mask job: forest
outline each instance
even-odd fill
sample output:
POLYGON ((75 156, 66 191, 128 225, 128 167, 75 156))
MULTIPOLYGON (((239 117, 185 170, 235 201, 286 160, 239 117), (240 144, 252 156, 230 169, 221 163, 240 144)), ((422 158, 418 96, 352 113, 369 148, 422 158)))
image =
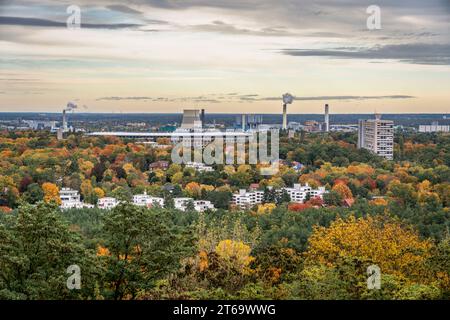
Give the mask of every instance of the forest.
POLYGON ((278 173, 269 177, 260 175, 258 165, 214 165, 214 172, 201 172, 172 163, 167 170, 149 170, 149 164, 159 160, 170 160, 170 150, 111 137, 89 137, 74 133, 62 141, 45 131, 4 132, 0 132, 0 299, 274 299, 450 299, 450 135, 395 132, 395 161, 385 160, 356 147, 356 133, 311 134, 303 132, 290 139, 283 133, 280 138, 280 158, 284 160, 278 173), (79 190, 83 201, 95 205, 100 198, 109 196, 123 201, 111 211, 94 208, 60 210, 59 190, 63 187, 79 190), (322 198, 310 198, 303 203, 291 203, 289 197, 271 197, 268 188, 290 187, 296 182, 314 187, 324 186, 328 192, 322 198), (266 193, 263 202, 245 210, 231 204, 232 194, 255 183, 266 193), (202 212, 175 210, 170 199, 177 196, 210 200, 218 210, 202 212), (138 207, 130 203, 132 196, 145 192, 165 199, 165 207, 138 207), (381 288, 374 290, 367 287, 367 267, 377 265, 381 272, 381 288), (82 276, 80 289, 69 289, 67 267, 78 265, 82 276), (302 163, 301 171, 292 167, 293 162, 302 163))

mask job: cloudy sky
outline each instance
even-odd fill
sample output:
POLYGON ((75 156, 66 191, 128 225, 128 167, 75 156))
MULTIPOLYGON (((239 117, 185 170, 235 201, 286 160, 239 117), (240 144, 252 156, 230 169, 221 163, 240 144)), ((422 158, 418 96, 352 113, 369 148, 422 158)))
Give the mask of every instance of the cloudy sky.
POLYGON ((400 113, 404 112, 449 113, 450 107, 450 0, 236 0, 140 0, 126 1, 104 0, 38 1, 34 0, 0 0, 0 111, 58 111, 70 100, 76 100, 83 112, 179 112, 184 108, 204 108, 209 112, 234 112, 275 113, 281 110, 281 94, 291 92, 297 99, 289 108, 290 113, 322 113, 324 103, 329 103, 333 113, 400 113), (381 30, 367 29, 368 5, 377 5, 381 10, 381 30), (75 5, 81 9, 81 29, 67 28, 67 7, 75 5))

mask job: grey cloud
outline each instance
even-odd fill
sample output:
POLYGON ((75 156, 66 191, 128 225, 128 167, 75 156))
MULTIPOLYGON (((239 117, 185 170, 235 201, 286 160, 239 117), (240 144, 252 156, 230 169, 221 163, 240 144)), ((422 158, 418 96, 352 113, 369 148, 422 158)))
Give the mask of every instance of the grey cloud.
MULTIPOLYGON (((50 20, 33 18, 18 17, 0 16, 0 25, 14 25, 19 26, 42 27, 67 27, 66 22, 59 22, 50 20)), ((100 24, 86 23, 82 23, 81 26, 82 28, 103 29, 114 29, 133 28, 143 26, 140 24, 100 24)))
POLYGON ((351 59, 361 59, 396 60, 409 63, 431 65, 450 65, 450 44, 426 44, 417 43, 413 44, 406 44, 379 46, 371 48, 335 49, 283 49, 281 53, 292 56, 309 57, 313 56, 318 57, 344 58, 351 59))
POLYGON ((125 5, 117 4, 113 5, 107 5, 106 8, 111 10, 129 14, 142 14, 142 12, 125 5))
POLYGON ((293 35, 287 31, 282 27, 268 27, 260 29, 253 29, 241 28, 231 24, 226 23, 222 21, 214 21, 210 24, 196 25, 190 26, 191 30, 203 32, 213 32, 225 34, 240 35, 266 36, 286 36, 293 35))

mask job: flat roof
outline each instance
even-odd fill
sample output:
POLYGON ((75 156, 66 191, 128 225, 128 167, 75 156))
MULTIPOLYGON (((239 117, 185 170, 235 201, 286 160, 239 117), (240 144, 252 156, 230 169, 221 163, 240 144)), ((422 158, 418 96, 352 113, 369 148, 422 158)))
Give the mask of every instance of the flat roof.
POLYGON ((229 136, 234 137, 248 137, 253 134, 247 132, 231 131, 205 131, 203 132, 94 132, 86 134, 92 136, 107 136, 130 137, 183 137, 205 137, 203 136, 212 137, 225 137, 229 136))

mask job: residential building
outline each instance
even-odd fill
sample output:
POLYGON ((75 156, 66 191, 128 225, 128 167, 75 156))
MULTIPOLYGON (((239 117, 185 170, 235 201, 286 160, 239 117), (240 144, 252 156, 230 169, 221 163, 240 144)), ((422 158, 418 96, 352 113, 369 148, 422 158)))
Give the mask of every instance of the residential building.
POLYGON ((204 200, 196 200, 198 201, 194 201, 194 206, 195 210, 199 212, 203 212, 209 210, 216 210, 214 206, 210 201, 204 200))
MULTIPOLYGON (((303 203, 308 195, 309 194, 310 198, 320 197, 322 198, 323 194, 327 192, 325 187, 319 187, 318 189, 314 189, 306 183, 303 187, 301 184, 294 184, 293 188, 281 188, 275 191, 277 194, 281 194, 285 190, 288 194, 290 196, 291 202, 303 203)), ((262 203, 264 196, 264 191, 255 190, 251 191, 247 191, 246 189, 240 189, 239 193, 233 194, 232 200, 232 204, 233 204, 241 208, 249 208, 255 205, 262 203)))
POLYGON ((158 169, 163 170, 167 170, 169 166, 169 161, 164 161, 160 160, 162 161, 157 161, 150 164, 149 166, 149 170, 152 171, 158 169))
POLYGON ((62 188, 59 193, 60 199, 61 199, 61 203, 60 208, 63 209, 67 209, 78 208, 76 209, 85 208, 93 208, 94 206, 95 205, 88 204, 81 202, 80 197, 79 191, 68 188, 62 188))
POLYGON ((393 150, 394 126, 394 122, 390 120, 382 120, 380 115, 376 113, 375 119, 363 120, 359 120, 358 129, 358 148, 363 148, 369 150, 374 153, 389 160, 393 160, 393 150))
POLYGON ((254 205, 262 203, 263 198, 264 194, 264 191, 255 190, 253 191, 248 191, 245 189, 240 189, 238 194, 233 194, 232 200, 232 204, 233 204, 240 207, 241 208, 248 208, 254 206, 254 205))
POLYGON ((195 162, 187 162, 185 166, 187 168, 194 168, 196 171, 201 172, 210 172, 214 171, 214 170, 212 166, 208 166, 203 163, 195 162))
POLYGON ((319 187, 318 189, 314 189, 306 183, 303 187, 301 184, 296 184, 291 188, 282 188, 276 191, 279 193, 283 192, 284 190, 289 194, 291 201, 292 202, 299 203, 303 203, 308 195, 309 195, 310 198, 321 197, 322 199, 323 194, 326 193, 325 187, 319 187))
POLYGON ((174 204, 175 208, 182 211, 186 211, 189 202, 192 202, 195 210, 199 212, 203 212, 207 210, 216 210, 214 206, 210 201, 204 200, 194 200, 191 198, 187 197, 183 197, 181 198, 174 198, 174 204))
POLYGON ((163 207, 164 205, 164 199, 159 197, 153 197, 144 192, 144 194, 140 194, 136 195, 133 196, 133 204, 134 204, 138 206, 145 206, 150 207, 156 205, 163 207))
POLYGON ((59 195, 62 202, 80 202, 80 196, 79 191, 68 188, 63 188, 59 191, 59 195))
POLYGON ((116 198, 110 197, 103 197, 98 200, 97 205, 98 208, 103 209, 109 210, 115 208, 119 203, 119 202, 116 198))
POLYGON ((432 122, 432 124, 430 125, 419 125, 419 132, 425 133, 428 132, 450 132, 450 125, 439 125, 438 122, 432 122))
POLYGON ((181 197, 179 198, 174 198, 174 205, 175 209, 182 210, 180 211, 185 211, 188 203, 191 201, 193 202, 194 201, 192 198, 186 197, 181 197))

